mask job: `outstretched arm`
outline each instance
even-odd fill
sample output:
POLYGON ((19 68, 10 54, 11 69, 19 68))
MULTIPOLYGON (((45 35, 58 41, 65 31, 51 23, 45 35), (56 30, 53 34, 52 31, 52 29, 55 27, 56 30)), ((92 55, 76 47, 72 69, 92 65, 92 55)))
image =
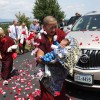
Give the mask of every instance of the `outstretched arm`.
POLYGON ((40 62, 42 62, 41 57, 45 56, 44 55, 44 52, 40 49, 38 49, 36 56, 38 59, 37 58, 38 62, 42 63, 40 62))

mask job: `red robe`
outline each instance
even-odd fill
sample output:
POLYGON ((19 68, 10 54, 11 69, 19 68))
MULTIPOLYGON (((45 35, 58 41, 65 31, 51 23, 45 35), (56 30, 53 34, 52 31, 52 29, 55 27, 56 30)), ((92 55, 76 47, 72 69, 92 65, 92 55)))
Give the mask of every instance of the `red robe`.
MULTIPOLYGON (((41 43, 40 43, 39 47, 45 54, 52 51, 51 45, 53 44, 53 40, 51 44, 47 36, 48 35, 46 35, 42 33, 41 35, 42 39, 41 43)), ((56 29, 56 33, 53 35, 57 35, 57 41, 60 43, 62 39, 64 39, 66 35, 62 30, 58 29, 56 29)))
MULTIPOLYGON (((65 88, 66 90, 65 85, 64 83, 61 91, 61 92, 59 96, 53 96, 45 87, 41 81, 40 82, 41 95, 41 99, 39 100, 69 100, 65 94, 65 88)), ((47 36, 48 35, 42 34, 41 34, 42 36, 42 40, 39 46, 39 47, 44 53, 45 54, 49 52, 51 52, 52 48, 51 50, 51 45, 53 44, 53 40, 51 44, 47 36)), ((63 39, 64 39, 66 35, 62 30, 58 29, 56 29, 55 35, 57 35, 57 41, 59 42, 63 39)), ((56 67, 60 67, 59 66, 57 66, 61 64, 56 64, 56 67)))
POLYGON ((11 46, 15 44, 14 40, 10 37, 9 36, 5 36, 0 42, 0 50, 2 58, 1 60, 2 64, 1 73, 1 77, 5 80, 7 80, 9 77, 10 73, 12 70, 13 63, 13 59, 12 56, 13 52, 7 52, 7 49, 11 46))

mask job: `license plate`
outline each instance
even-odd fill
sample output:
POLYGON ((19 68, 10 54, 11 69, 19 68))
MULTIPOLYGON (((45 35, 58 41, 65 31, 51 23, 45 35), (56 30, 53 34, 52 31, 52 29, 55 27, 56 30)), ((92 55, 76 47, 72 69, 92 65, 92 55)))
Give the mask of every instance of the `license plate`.
POLYGON ((93 82, 93 76, 88 74, 83 74, 75 73, 74 76, 74 81, 75 81, 88 84, 92 84, 93 82))

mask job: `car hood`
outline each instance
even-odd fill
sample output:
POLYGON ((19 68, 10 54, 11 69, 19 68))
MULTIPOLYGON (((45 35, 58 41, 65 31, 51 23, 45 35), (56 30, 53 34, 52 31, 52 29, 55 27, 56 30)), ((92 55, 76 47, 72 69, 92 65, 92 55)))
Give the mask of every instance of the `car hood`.
POLYGON ((67 36, 69 37, 70 36, 75 38, 75 40, 76 38, 79 44, 81 49, 87 49, 100 50, 100 31, 72 31, 68 33, 67 36))

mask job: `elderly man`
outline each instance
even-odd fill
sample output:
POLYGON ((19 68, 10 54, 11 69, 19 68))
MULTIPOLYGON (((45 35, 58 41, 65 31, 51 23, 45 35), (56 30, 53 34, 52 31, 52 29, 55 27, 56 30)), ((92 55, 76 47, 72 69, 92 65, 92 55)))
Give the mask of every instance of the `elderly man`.
POLYGON ((32 25, 31 23, 29 31, 31 32, 35 32, 36 33, 40 31, 40 26, 38 24, 38 20, 36 19, 34 19, 32 25))
POLYGON ((22 22, 21 26, 19 26, 19 34, 20 32, 19 41, 19 50, 20 54, 24 54, 25 50, 26 40, 28 36, 28 29, 25 22, 22 22))
MULTIPOLYGON (((61 88, 61 91, 55 91, 54 88, 55 88, 54 86, 58 86, 58 85, 61 81, 61 79, 62 81, 63 79, 62 86, 67 73, 63 66, 58 62, 54 63, 56 64, 47 64, 47 66, 50 66, 51 76, 49 77, 45 77, 44 79, 44 77, 40 80, 41 94, 41 99, 39 100, 62 100, 60 99, 64 100, 68 100, 65 95, 64 90, 64 88, 61 88), (55 82, 55 85, 54 84, 55 82)), ((53 43, 54 42, 53 38, 56 34, 57 36, 57 41, 59 42, 63 39, 64 39, 66 34, 61 30, 56 27, 58 27, 57 24, 57 20, 52 16, 48 16, 44 18, 43 23, 43 32, 41 34, 42 42, 41 40, 39 47, 37 48, 39 48, 37 52, 38 63, 39 63, 37 67, 38 68, 40 68, 37 70, 42 70, 44 72, 43 75, 45 72, 45 66, 44 62, 40 61, 42 60, 38 58, 41 56, 45 56, 44 55, 52 50, 51 46, 53 43)))
POLYGON ((9 34, 9 36, 15 40, 16 41, 18 41, 18 38, 20 34, 19 31, 18 22, 19 21, 15 20, 13 21, 13 25, 10 26, 8 30, 9 34))
MULTIPOLYGON (((0 59, 2 63, 1 72, 1 78, 0 80, 3 80, 1 79, 6 80, 10 78, 11 72, 13 68, 13 59, 17 56, 15 52, 15 51, 17 47, 17 44, 16 46, 14 40, 10 37, 5 35, 4 32, 4 31, 1 27, 0 30, 0 59)), ((6 81, 3 82, 5 83, 6 81)))

